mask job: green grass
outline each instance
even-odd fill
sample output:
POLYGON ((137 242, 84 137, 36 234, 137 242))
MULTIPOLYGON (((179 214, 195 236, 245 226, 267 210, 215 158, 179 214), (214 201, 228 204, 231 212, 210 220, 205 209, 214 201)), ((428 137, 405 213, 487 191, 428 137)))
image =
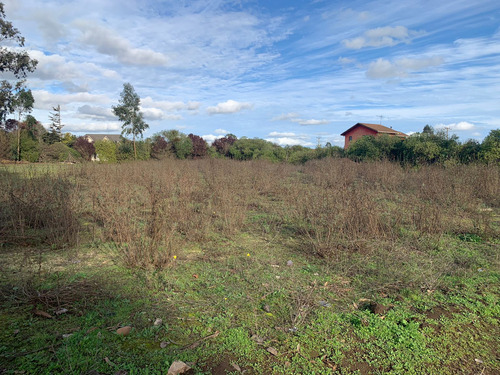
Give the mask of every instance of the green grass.
MULTIPOLYGON (((0 364, 7 374, 22 370, 28 373, 85 373, 92 370, 108 373, 122 369, 131 374, 162 374, 175 359, 190 362, 197 373, 211 373, 215 368, 229 369, 232 362, 252 373, 277 373, 343 374, 366 373, 416 374, 472 373, 486 369, 492 373, 500 370, 496 357, 499 333, 498 270, 489 268, 485 259, 481 259, 482 270, 459 276, 444 277, 443 288, 434 291, 404 290, 392 294, 364 295, 390 308, 383 316, 360 308, 363 285, 352 286, 319 259, 289 250, 289 246, 246 234, 223 244, 215 242, 185 252, 171 268, 156 271, 128 270, 115 263, 111 251, 94 257, 99 251, 90 247, 80 249, 77 253, 46 253, 41 275, 32 278, 30 285, 22 284, 23 275, 4 277, 2 281, 2 315, 0 331, 1 352, 0 364), (42 299, 31 294, 35 292, 59 294, 60 304, 68 307, 68 313, 49 319, 32 314, 33 307, 54 315, 55 301, 44 305, 42 299), (121 337, 114 332, 119 325, 130 325, 134 328, 129 336, 121 337), (157 317, 164 321, 159 328, 152 324, 157 317), (266 351, 269 346, 277 349, 277 357, 266 351), (168 343, 166 348, 159 347, 162 340, 168 343), (287 260, 293 260, 293 266, 287 266, 287 260), (321 306, 320 301, 328 302, 327 307, 321 306), (96 287, 89 290, 86 283, 96 287), (218 332, 213 338, 203 339, 218 332), (70 332, 73 336, 61 338, 70 332)), ((1 266, 7 271, 18 269, 19 262, 11 258, 1 266)), ((474 243, 476 254, 488 245, 474 243)))

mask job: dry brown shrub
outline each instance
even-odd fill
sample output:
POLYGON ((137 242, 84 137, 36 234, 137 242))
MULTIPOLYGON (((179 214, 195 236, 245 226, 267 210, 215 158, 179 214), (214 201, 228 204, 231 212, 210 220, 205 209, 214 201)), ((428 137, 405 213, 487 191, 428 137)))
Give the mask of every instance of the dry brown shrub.
POLYGON ((15 174, 5 174, 2 177, 0 184, 0 204, 2 208, 0 215, 0 233, 4 242, 17 244, 30 245, 44 244, 54 247, 71 246, 78 242, 80 227, 77 217, 75 202, 76 189, 74 184, 62 177, 47 174, 38 176, 31 176, 21 177, 15 174))

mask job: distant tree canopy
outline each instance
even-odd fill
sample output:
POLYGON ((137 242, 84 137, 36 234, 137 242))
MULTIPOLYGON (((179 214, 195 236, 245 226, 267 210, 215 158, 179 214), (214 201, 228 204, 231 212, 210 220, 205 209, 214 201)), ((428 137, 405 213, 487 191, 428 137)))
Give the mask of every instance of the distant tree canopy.
POLYGON ((229 150, 230 148, 237 140, 236 136, 232 135, 233 134, 229 134, 224 137, 217 139, 212 143, 212 147, 214 147, 217 153, 224 156, 229 156, 229 150))
POLYGON ((221 158, 225 157, 240 161, 253 160, 266 160, 274 162, 286 162, 294 164, 303 164, 310 160, 326 158, 349 158, 355 161, 366 161, 387 160, 411 166, 430 164, 485 163, 500 165, 500 129, 492 130, 482 143, 471 139, 461 144, 455 135, 449 135, 442 131, 436 131, 427 125, 422 132, 413 134, 405 139, 383 135, 379 136, 365 136, 352 143, 347 150, 329 143, 322 147, 311 148, 298 145, 290 146, 281 146, 266 140, 258 138, 237 137, 230 134, 215 140, 210 145, 200 136, 191 133, 187 135, 175 129, 161 131, 150 138, 134 142, 124 138, 120 143, 108 142, 97 142, 93 144, 81 137, 77 138, 66 132, 61 139, 52 141, 49 137, 54 132, 47 132, 33 116, 28 115, 23 123, 13 119, 6 121, 0 131, 0 157, 30 161, 53 160, 71 156, 75 160, 92 160, 92 155, 97 154, 101 161, 108 162, 170 158, 183 159, 195 159, 211 157, 221 158), (16 148, 16 138, 19 133, 19 152, 16 148), (53 144, 57 146, 45 147, 53 144), (70 154, 66 147, 70 147, 70 154))

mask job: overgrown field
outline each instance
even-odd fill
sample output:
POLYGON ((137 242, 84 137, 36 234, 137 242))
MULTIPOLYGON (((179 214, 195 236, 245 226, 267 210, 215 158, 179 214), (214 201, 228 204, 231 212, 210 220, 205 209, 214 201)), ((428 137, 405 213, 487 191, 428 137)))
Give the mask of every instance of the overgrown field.
POLYGON ((499 325, 500 171, 499 166, 473 165, 405 169, 394 163, 357 163, 344 159, 325 159, 298 166, 260 161, 238 162, 225 159, 149 161, 114 165, 21 165, 0 169, 0 374, 166 374, 173 360, 188 363, 193 374, 500 374, 499 325), (121 327, 133 328, 124 336, 115 332, 121 327))

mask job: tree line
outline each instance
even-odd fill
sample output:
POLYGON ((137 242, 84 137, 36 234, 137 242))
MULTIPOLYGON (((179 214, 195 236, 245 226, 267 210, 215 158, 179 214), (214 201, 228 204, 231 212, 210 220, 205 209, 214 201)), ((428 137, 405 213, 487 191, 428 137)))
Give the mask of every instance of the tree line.
POLYGON ((177 130, 166 130, 159 132, 148 138, 130 140, 124 137, 118 142, 105 140, 90 143, 83 137, 77 137, 69 133, 62 134, 53 129, 47 130, 31 115, 27 115, 23 121, 13 120, 6 121, 0 132, 0 159, 34 162, 70 162, 89 161, 98 155, 100 162, 116 162, 132 160, 160 160, 168 158, 185 159, 214 158, 226 158, 243 161, 256 159, 297 164, 304 163, 310 160, 329 157, 338 158, 346 157, 356 161, 387 160, 407 165, 459 163, 464 164, 479 162, 500 165, 500 129, 492 130, 482 142, 471 140, 461 143, 455 135, 449 136, 426 125, 423 132, 413 134, 405 139, 387 136, 366 136, 359 139, 346 150, 330 144, 311 148, 298 145, 292 146, 281 146, 260 138, 237 137, 233 134, 228 134, 208 144, 200 135, 182 133, 177 130))

